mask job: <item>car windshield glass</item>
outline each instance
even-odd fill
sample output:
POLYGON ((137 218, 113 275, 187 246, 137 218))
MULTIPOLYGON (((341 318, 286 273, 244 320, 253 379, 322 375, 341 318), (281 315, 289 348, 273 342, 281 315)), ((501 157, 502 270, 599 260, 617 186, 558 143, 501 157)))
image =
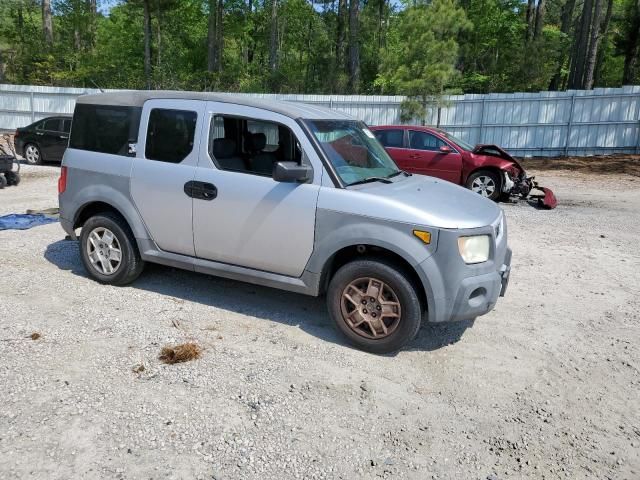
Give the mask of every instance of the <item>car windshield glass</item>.
POLYGON ((445 136, 449 140, 457 145, 464 150, 468 151, 472 151, 474 150, 474 146, 447 132, 442 132, 445 136))
POLYGON ((341 180, 347 185, 369 179, 375 182, 372 177, 385 179, 397 175, 400 171, 370 130, 362 122, 353 120, 312 120, 307 122, 312 132, 341 180))

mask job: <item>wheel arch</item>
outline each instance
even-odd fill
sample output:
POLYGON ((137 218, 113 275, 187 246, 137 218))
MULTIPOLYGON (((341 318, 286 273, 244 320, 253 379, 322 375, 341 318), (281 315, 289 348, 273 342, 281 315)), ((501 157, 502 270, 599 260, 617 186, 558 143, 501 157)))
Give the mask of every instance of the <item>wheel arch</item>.
POLYGON ((136 239, 145 238, 149 238, 145 227, 139 215, 131 204, 127 209, 126 202, 123 206, 122 202, 115 201, 117 196, 108 199, 104 198, 95 198, 85 202, 77 209, 73 219, 73 229, 81 228, 88 219, 95 215, 102 213, 111 212, 121 217, 127 224, 136 239))
POLYGON ((334 274, 343 266, 355 260, 363 259, 376 260, 376 259, 384 261, 393 265, 405 273, 414 287, 422 305, 422 309, 426 310, 429 303, 430 291, 429 285, 423 280, 409 259, 403 254, 381 245, 374 242, 369 242, 365 243, 355 243, 344 246, 338 249, 330 255, 324 263, 320 276, 319 294, 325 294, 330 281, 334 274))

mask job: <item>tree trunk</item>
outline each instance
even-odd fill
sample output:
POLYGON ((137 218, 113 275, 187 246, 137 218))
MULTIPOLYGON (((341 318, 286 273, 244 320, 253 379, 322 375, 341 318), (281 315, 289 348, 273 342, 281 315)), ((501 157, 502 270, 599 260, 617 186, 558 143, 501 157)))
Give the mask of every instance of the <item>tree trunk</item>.
POLYGON ((50 48, 53 46, 53 28, 52 21, 51 0, 42 0, 42 24, 44 39, 46 46, 50 48))
POLYGON ((359 93, 360 73, 360 55, 358 39, 359 33, 359 0, 350 0, 349 9, 349 88, 352 93, 359 93))
POLYGON ((207 45, 208 51, 207 55, 208 73, 220 72, 222 68, 222 52, 223 26, 222 22, 223 10, 223 5, 222 0, 209 0, 209 13, 208 26, 207 45))
POLYGON ((147 89, 151 89, 152 82, 151 73, 151 38, 152 34, 151 29, 150 0, 143 0, 143 19, 144 41, 144 74, 146 86, 147 89))
POLYGON ((604 58, 604 50, 606 45, 605 41, 607 38, 613 7, 613 0, 608 0, 607 4, 607 8, 604 20, 601 27, 601 36, 602 42, 599 47, 597 55, 596 64, 594 74, 594 85, 596 85, 600 82, 602 65, 604 58))
POLYGON ((535 12, 535 0, 528 0, 527 8, 526 13, 526 25, 527 23, 526 32, 526 42, 529 42, 533 37, 534 26, 535 12))
POLYGON ((92 49, 95 45, 96 30, 97 14, 97 0, 87 0, 87 9, 89 13, 89 22, 88 27, 89 45, 92 49))
POLYGON ((640 0, 636 0, 634 8, 635 8, 633 20, 631 22, 631 28, 627 37, 626 42, 624 67, 623 76, 623 85, 630 85, 634 83, 637 72, 638 63, 640 54, 640 0))
POLYGON ((162 50, 162 46, 161 23, 161 15, 160 0, 156 0, 156 65, 160 66, 161 62, 162 50))
POLYGON ((269 56, 269 69, 271 73, 275 73, 278 67, 278 5, 277 0, 272 0, 271 5, 271 18, 270 33, 269 56))
POLYGON ((336 47, 336 66, 339 71, 345 71, 344 61, 347 15, 348 13, 347 0, 339 0, 338 5, 337 30, 336 47))
POLYGON ((579 89, 584 88, 585 70, 585 65, 587 58, 587 52, 589 45, 590 31, 593 6, 593 0, 585 0, 580 21, 579 35, 577 35, 577 40, 575 52, 575 56, 572 67, 572 77, 568 88, 579 89))
POLYGON ((602 37, 602 0, 595 0, 595 2, 589 47, 587 54, 587 59, 584 82, 584 88, 588 90, 593 89, 594 77, 594 73, 596 65, 600 41, 602 37))
POLYGON ((538 5, 536 11, 535 25, 534 34, 534 40, 541 38, 544 22, 544 17, 546 10, 546 0, 538 0, 538 5))
POLYGON ((222 71, 223 67, 224 36, 224 26, 223 21, 224 9, 224 5, 223 0, 218 0, 216 15, 217 19, 216 39, 217 49, 217 63, 218 71, 222 71))
POLYGON ((386 4, 386 0, 378 0, 379 3, 378 8, 378 48, 381 49, 383 48, 385 43, 384 40, 384 17, 386 4))
MULTIPOLYGON (((568 37, 571 29, 573 16, 575 5, 575 0, 568 0, 563 6, 561 12, 561 33, 568 37)), ((561 48, 558 60, 558 68, 550 84, 549 89, 555 91, 560 89, 563 82, 563 75, 562 70, 566 61, 565 48, 561 48)), ((573 48, 570 43, 567 48, 573 48)))
MULTIPOLYGON (((252 27, 250 32, 246 37, 246 65, 252 63, 254 54, 253 47, 253 31, 255 27, 252 27)), ((248 0, 247 6, 246 21, 248 21, 251 19, 253 10, 253 0, 248 0)))

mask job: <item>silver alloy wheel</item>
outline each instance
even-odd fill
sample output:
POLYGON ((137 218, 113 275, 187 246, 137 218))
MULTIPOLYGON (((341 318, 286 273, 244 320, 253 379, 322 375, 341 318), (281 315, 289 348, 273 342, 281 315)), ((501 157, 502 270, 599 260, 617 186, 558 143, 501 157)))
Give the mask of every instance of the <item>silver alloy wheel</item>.
POLYGON ((25 153, 25 157, 28 163, 31 164, 35 164, 39 163, 40 159, 40 153, 38 149, 35 145, 30 145, 26 146, 25 153))
POLYGON ((481 195, 488 198, 494 193, 496 189, 496 185, 494 179, 488 176, 482 175, 474 179, 471 186, 472 191, 481 195))
POLYGON ((116 236, 109 229, 102 227, 97 227, 90 232, 87 238, 86 244, 87 254, 92 265, 100 274, 107 275, 112 275, 117 272, 121 264, 122 254, 120 244, 116 236))

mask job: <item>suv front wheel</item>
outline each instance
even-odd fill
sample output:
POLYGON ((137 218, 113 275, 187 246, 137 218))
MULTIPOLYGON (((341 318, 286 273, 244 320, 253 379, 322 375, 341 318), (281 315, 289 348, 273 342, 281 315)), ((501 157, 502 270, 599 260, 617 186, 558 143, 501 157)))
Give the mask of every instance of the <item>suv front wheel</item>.
POLYGON ((419 298, 412 284, 396 266, 383 260, 365 259, 351 262, 341 267, 331 279, 327 293, 328 310, 337 327, 357 348, 374 353, 391 353, 399 350, 416 336, 421 324, 422 312, 419 298))
POLYGON ((124 285, 132 282, 139 276, 144 267, 144 262, 141 258, 135 239, 127 223, 117 214, 107 212, 89 218, 82 227, 80 238, 81 257, 85 268, 91 277, 102 283, 116 285, 124 285))

